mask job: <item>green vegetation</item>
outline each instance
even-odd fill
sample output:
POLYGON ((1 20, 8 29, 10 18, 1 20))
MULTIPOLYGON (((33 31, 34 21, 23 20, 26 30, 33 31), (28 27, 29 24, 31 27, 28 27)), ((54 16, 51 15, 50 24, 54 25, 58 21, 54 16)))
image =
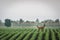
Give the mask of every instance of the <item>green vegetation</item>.
POLYGON ((37 29, 27 28, 0 28, 0 40, 60 40, 60 28, 56 28, 54 29, 55 28, 50 29, 52 28, 47 28, 42 31, 43 30, 38 31, 37 29))
POLYGON ((11 25, 11 20, 9 19, 5 19, 5 26, 10 27, 11 25))

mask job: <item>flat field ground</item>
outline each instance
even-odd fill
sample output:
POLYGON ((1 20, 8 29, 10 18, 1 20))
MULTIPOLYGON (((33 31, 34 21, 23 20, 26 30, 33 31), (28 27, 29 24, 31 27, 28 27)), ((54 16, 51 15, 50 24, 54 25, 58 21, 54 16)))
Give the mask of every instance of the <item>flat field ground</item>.
POLYGON ((51 28, 46 28, 43 30, 40 29, 39 32, 37 28, 23 28, 25 27, 19 28, 13 28, 7 27, 5 28, 0 28, 0 40, 60 40, 60 28, 53 28, 55 27, 51 28))

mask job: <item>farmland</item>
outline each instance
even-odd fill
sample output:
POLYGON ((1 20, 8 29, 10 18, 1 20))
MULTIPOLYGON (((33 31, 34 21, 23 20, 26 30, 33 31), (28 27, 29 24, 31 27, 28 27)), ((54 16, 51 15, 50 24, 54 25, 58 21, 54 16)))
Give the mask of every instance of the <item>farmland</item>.
POLYGON ((31 28, 0 28, 0 40, 60 40, 60 28, 46 28, 42 31, 43 30, 38 31, 37 29, 31 28))

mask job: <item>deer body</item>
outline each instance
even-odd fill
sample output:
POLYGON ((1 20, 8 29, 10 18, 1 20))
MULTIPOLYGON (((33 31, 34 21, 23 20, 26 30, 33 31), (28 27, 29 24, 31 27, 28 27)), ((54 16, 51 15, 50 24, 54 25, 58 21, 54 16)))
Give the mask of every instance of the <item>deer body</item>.
POLYGON ((44 30, 43 29, 45 28, 45 24, 42 26, 37 26, 39 32, 40 29, 44 30))
POLYGON ((44 29, 44 26, 37 26, 38 29, 44 29))

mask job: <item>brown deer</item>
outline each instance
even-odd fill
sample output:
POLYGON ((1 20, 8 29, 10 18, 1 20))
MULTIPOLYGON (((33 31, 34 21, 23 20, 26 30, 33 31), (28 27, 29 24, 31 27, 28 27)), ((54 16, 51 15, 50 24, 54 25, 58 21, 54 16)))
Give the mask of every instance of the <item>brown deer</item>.
POLYGON ((42 26, 38 26, 37 24, 38 31, 41 29, 43 32, 45 25, 45 24, 42 26))

